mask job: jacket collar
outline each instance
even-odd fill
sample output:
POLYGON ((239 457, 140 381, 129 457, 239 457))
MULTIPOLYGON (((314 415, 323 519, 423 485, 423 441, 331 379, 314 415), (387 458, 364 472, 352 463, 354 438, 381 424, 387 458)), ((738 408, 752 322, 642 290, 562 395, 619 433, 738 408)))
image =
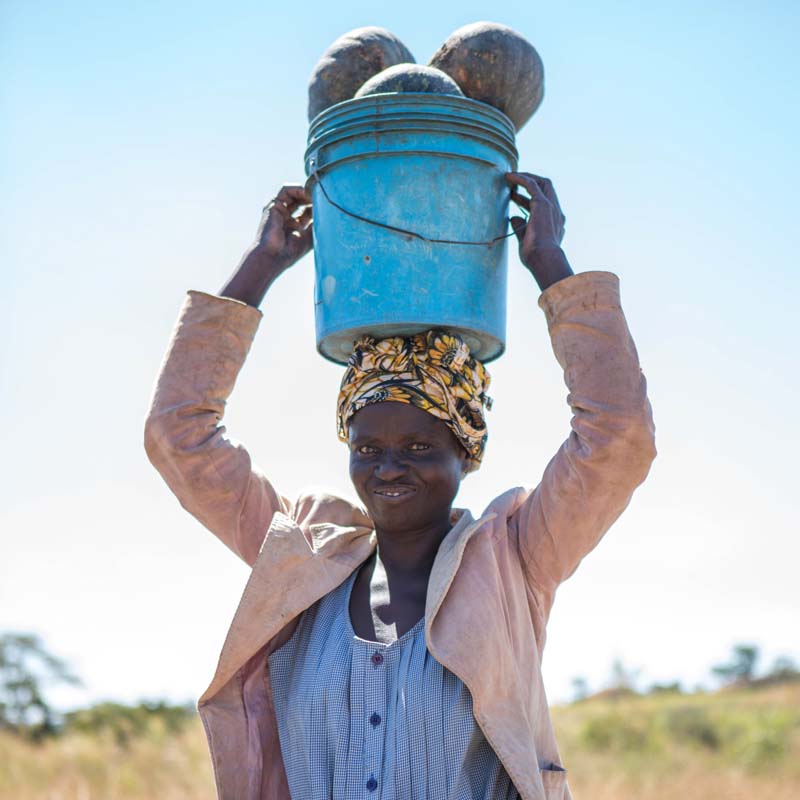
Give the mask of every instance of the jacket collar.
POLYGON ((505 492, 493 500, 478 520, 474 520, 469 510, 453 509, 452 521, 454 525, 443 540, 437 553, 429 580, 425 611, 426 621, 426 635, 429 641, 431 627, 440 609, 462 560, 463 555, 468 543, 481 527, 497 518, 504 520, 517 510, 530 494, 528 490, 516 487, 505 492))
POLYGON ((425 617, 426 636, 429 637, 432 624, 439 611, 460 564, 466 545, 479 528, 494 518, 496 513, 486 513, 476 521, 468 510, 454 510, 455 523, 442 542, 436 555, 429 580, 426 600, 425 617))
POLYGON ((212 683, 199 700, 202 705, 223 688, 243 665, 303 611, 346 579, 374 550, 376 543, 374 532, 368 526, 311 525, 306 534, 300 526, 286 515, 276 512, 243 593, 226 638, 212 683))

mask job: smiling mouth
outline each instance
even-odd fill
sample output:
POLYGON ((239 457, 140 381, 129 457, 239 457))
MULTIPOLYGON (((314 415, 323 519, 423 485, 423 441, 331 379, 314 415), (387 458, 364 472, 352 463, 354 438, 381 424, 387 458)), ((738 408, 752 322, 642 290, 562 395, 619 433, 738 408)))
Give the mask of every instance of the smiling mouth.
POLYGON ((416 493, 416 488, 405 486, 388 486, 379 488, 373 490, 373 494, 383 499, 390 500, 397 500, 406 498, 416 493))

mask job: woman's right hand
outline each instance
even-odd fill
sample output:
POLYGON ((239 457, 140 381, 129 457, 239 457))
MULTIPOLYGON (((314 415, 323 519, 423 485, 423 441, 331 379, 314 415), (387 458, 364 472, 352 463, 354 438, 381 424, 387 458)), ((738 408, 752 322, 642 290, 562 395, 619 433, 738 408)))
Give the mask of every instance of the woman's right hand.
POLYGON ((259 306, 271 284, 280 274, 299 260, 311 250, 313 245, 312 216, 311 200, 303 187, 298 185, 285 185, 271 201, 264 207, 254 243, 247 250, 233 275, 220 291, 220 296, 236 299, 255 307, 259 306))
POLYGON ((253 251, 258 253, 281 272, 295 263, 313 248, 311 200, 305 189, 298 185, 284 185, 273 199, 264 207, 258 229, 253 251))

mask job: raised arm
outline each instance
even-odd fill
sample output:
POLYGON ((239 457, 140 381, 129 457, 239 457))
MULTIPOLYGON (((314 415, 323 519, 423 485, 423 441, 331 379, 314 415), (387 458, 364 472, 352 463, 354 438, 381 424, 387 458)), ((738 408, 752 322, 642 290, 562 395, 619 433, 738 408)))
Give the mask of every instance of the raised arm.
POLYGON ((548 616, 557 585, 570 575, 627 506, 636 487, 645 479, 655 454, 654 427, 644 379, 620 303, 618 278, 610 272, 588 272, 574 275, 560 247, 564 218, 549 180, 517 173, 509 181, 528 189, 530 201, 515 192, 511 196, 532 212, 530 222, 519 219, 516 225, 522 259, 543 290, 539 303, 545 313, 555 355, 563 370, 572 414, 571 433, 547 467, 541 482, 510 520, 510 528, 518 537, 521 556, 544 622, 548 616))
POLYGON ((255 469, 245 448, 227 438, 222 421, 227 399, 248 352, 262 315, 258 307, 274 279, 311 249, 311 210, 307 196, 301 187, 287 186, 265 207, 255 242, 248 248, 235 272, 217 296, 191 291, 182 310, 156 384, 145 428, 145 446, 148 456, 182 505, 246 562, 253 564, 275 511, 290 513, 289 501, 279 495, 265 476, 255 469))

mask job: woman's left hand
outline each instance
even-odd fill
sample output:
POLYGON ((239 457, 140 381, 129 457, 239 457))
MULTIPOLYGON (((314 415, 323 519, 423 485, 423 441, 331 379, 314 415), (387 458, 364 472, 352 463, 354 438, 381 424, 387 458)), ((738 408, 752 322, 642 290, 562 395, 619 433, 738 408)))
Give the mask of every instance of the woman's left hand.
POLYGON ((517 216, 511 217, 510 222, 519 242, 520 260, 531 272, 542 290, 565 277, 574 274, 561 247, 564 234, 565 218, 551 181, 544 177, 522 172, 506 173, 505 179, 512 186, 511 199, 530 214, 527 223, 523 217, 517 216), (523 196, 518 187, 525 189, 530 197, 523 196))

